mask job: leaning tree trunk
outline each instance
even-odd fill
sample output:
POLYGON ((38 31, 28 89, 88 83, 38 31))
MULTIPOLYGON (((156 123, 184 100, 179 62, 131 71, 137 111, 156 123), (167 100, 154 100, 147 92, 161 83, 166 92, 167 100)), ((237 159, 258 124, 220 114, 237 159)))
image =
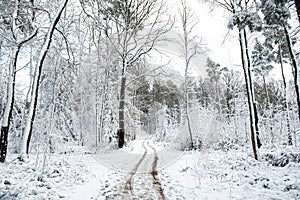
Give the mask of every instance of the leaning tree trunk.
POLYGON ((284 26, 284 29, 287 42, 290 55, 292 63, 294 70, 294 80, 296 95, 296 100, 298 108, 298 117, 300 121, 300 98, 299 75, 299 67, 297 63, 295 53, 292 47, 292 43, 290 35, 288 31, 288 30, 287 26, 284 26))
POLYGON ((43 45, 39 56, 37 64, 32 87, 32 92, 30 105, 27 119, 26 124, 21 143, 19 160, 24 160, 27 156, 28 158, 29 146, 32 133, 32 128, 34 121, 36 113, 37 100, 38 98, 39 85, 42 69, 45 58, 52 40, 53 33, 63 11, 67 4, 68 0, 65 0, 60 7, 57 14, 56 15, 51 23, 43 45))
POLYGON ((255 136, 256 132, 255 123, 256 120, 255 115, 255 111, 252 95, 253 97, 251 86, 252 83, 249 81, 251 81, 249 72, 248 68, 250 67, 246 65, 245 50, 245 46, 243 42, 246 38, 245 37, 243 41, 243 33, 246 30, 240 29, 239 30, 239 39, 241 51, 241 57, 244 75, 245 77, 246 88, 248 103, 250 119, 250 125, 251 141, 254 158, 257 160, 257 153, 255 136))

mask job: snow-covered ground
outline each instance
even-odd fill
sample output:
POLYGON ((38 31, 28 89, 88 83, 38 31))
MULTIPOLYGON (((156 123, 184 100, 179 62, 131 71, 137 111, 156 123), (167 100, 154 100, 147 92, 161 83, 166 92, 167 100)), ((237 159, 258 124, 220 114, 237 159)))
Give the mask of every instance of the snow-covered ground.
POLYGON ((0 164, 0 199, 68 199, 72 200, 97 199, 157 199, 150 171, 154 153, 149 146, 153 146, 156 150, 158 157, 158 175, 165 199, 186 199, 190 200, 197 199, 294 199, 300 199, 300 171, 299 156, 300 150, 296 148, 284 148, 273 150, 260 150, 260 161, 253 160, 250 150, 231 150, 227 152, 204 149, 199 152, 181 152, 173 149, 163 144, 156 144, 152 141, 142 139, 134 141, 122 150, 112 150, 105 153, 92 154, 82 147, 71 147, 63 154, 56 154, 51 156, 42 175, 42 157, 37 159, 33 154, 29 161, 22 163, 13 159, 16 155, 10 155, 7 161, 14 160, 5 164, 0 164), (128 196, 121 194, 125 189, 126 182, 131 178, 134 196, 128 196), (144 154, 146 148, 148 152, 135 173, 131 176, 134 168, 144 154), (282 166, 272 166, 280 162, 282 166))
MULTIPOLYGON (((177 191, 179 199, 267 199, 300 199, 300 164, 292 162, 283 167, 275 167, 265 161, 255 161, 250 153, 243 151, 232 151, 227 152, 219 151, 207 151, 187 153, 179 160, 168 168, 162 170, 162 181, 165 187, 165 193, 168 194, 167 199, 174 199, 173 196, 177 191), (165 176, 168 180, 163 180, 165 176)), ((275 154, 278 155, 277 151, 275 154)))

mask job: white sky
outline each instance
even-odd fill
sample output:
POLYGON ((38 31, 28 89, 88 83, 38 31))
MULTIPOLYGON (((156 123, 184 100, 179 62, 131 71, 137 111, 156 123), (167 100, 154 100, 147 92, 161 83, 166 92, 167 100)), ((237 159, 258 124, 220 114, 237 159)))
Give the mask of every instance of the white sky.
MULTIPOLYGON (((227 26, 227 21, 226 13, 220 9, 211 11, 208 3, 200 3, 196 0, 187 0, 187 4, 192 8, 192 10, 198 19, 198 23, 194 28, 194 34, 202 38, 202 43, 209 49, 208 55, 211 59, 225 67, 229 67, 238 64, 240 64, 238 40, 234 38, 227 37, 226 36, 228 31, 227 26), (224 44, 223 42, 226 37, 226 42, 224 44), (230 46, 230 48, 227 47, 230 46)), ((180 0, 171 0, 167 1, 168 5, 169 11, 172 15, 177 15, 180 4, 180 0)), ((174 28, 176 30, 181 31, 179 26, 181 25, 179 21, 179 16, 176 16, 177 18, 174 28)), ((178 63, 184 63, 179 60, 174 61, 178 63)), ((173 60, 174 57, 171 56, 173 60)))
MULTIPOLYGON (((233 66, 240 63, 238 40, 234 38, 227 37, 228 30, 227 27, 227 19, 226 15, 224 11, 220 9, 211 11, 208 3, 200 3, 196 0, 187 0, 187 4, 192 10, 196 17, 198 22, 194 28, 194 33, 193 34, 198 36, 209 51, 207 53, 210 58, 222 66, 227 67, 233 66), (226 36, 226 40, 226 43, 223 42, 226 36)), ((169 58, 163 58, 159 59, 159 53, 151 51, 151 55, 157 59, 150 60, 158 64, 162 63, 166 63, 168 59, 170 60, 170 66, 178 71, 183 75, 184 73, 184 68, 185 68, 183 59, 177 57, 181 54, 175 49, 172 55, 173 50, 169 48, 164 50, 162 45, 160 50, 167 54, 169 58)), ((173 30, 174 31, 181 33, 181 25, 180 20, 178 15, 180 4, 180 0, 167 0, 168 10, 171 15, 175 15, 176 18, 173 30)), ((191 62, 192 68, 202 68, 202 70, 196 70, 199 71, 205 72, 206 57, 201 56, 205 59, 200 64, 198 59, 197 63, 191 62)), ((198 74, 195 70, 191 69, 191 73, 195 75, 198 74)), ((236 67, 240 69, 240 66, 236 67)), ((202 76, 204 74, 200 72, 202 76)))
MULTIPOLYGON (((219 9, 211 11, 208 3, 200 3, 196 0, 187 0, 187 4, 190 5, 193 10, 197 16, 199 21, 197 26, 195 26, 195 31, 199 37, 202 37, 204 45, 205 43, 208 49, 210 50, 208 54, 215 62, 217 62, 223 66, 229 67, 230 62, 235 62, 234 59, 229 57, 233 50, 239 50, 238 46, 238 40, 228 37, 226 39, 227 42, 223 44, 223 42, 228 32, 227 25, 227 21, 226 14, 223 10, 219 9), (229 50, 228 45, 232 46, 229 50)), ((179 0, 172 0, 177 1, 179 0)))
MULTIPOLYGON (((201 0, 187 0, 187 4, 190 5, 193 10, 197 16, 199 20, 198 24, 195 28, 195 32, 201 37, 209 50, 208 55, 211 59, 218 63, 223 67, 233 68, 242 72, 240 51, 239 43, 237 38, 238 34, 236 29, 232 30, 229 33, 227 28, 229 12, 217 7, 213 10, 210 9, 210 5, 207 3, 201 3, 200 4, 201 0)), ((180 0, 167 1, 170 6, 170 12, 174 14, 174 13, 178 13, 178 7, 180 0)), ((270 71, 270 77, 281 78, 279 66, 275 66, 274 70, 270 71)), ((285 75, 291 77, 291 67, 286 65, 285 70, 285 75)), ((252 40, 256 39, 252 36, 252 40)), ((252 43, 250 37, 250 43, 252 43)))
MULTIPOLYGON (((229 36, 227 27, 228 19, 227 20, 228 13, 222 9, 216 9, 211 11, 208 3, 200 3, 201 0, 187 0, 188 6, 189 4, 197 16, 199 20, 198 24, 195 28, 195 33, 200 37, 202 37, 203 41, 206 45, 209 50, 208 55, 211 59, 218 63, 223 67, 233 68, 233 67, 237 70, 242 70, 240 58, 240 49, 237 37, 237 31, 231 31, 229 36)), ((177 14, 178 10, 179 0, 167 0, 169 10, 172 15, 177 14)), ((26 72, 20 70, 19 75, 19 79, 23 79, 24 85, 28 85, 28 81, 23 78, 25 76, 22 74, 26 72)), ((175 60, 175 56, 173 54, 172 61, 178 63, 177 65, 183 65, 183 61, 175 60)), ((279 69, 272 71, 273 76, 278 77, 279 69)), ((167 63, 165 59, 163 63, 167 63)))

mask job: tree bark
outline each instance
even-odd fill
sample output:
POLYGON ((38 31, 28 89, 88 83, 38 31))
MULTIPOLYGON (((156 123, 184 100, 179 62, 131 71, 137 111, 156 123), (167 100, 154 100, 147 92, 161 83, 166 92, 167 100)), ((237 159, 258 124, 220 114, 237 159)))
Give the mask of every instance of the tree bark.
POLYGON ((1 129, 0 142, 0 162, 4 163, 6 159, 7 151, 8 139, 8 135, 10 126, 10 122, 12 115, 13 108, 14 102, 14 93, 16 73, 16 67, 18 56, 20 49, 21 45, 18 45, 13 49, 12 54, 12 62, 9 67, 9 73, 7 89, 7 100, 4 112, 1 129))
POLYGON ((5 162, 7 153, 8 137, 8 131, 9 127, 3 127, 2 125, 1 129, 0 142, 0 162, 3 163, 5 162))
POLYGON ((257 160, 257 153, 255 137, 256 132, 255 127, 255 123, 254 108, 251 88, 250 83, 251 85, 250 80, 252 80, 248 77, 250 76, 248 68, 245 61, 246 60, 245 55, 245 47, 243 42, 247 39, 245 37, 243 40, 243 33, 245 30, 243 29, 239 29, 239 39, 241 51, 241 57, 244 75, 245 79, 247 96, 248 102, 249 111, 250 119, 250 129, 251 141, 254 158, 257 160))
POLYGON ((126 77, 124 74, 121 79, 120 97, 119 104, 119 127, 120 135, 118 135, 118 144, 119 148, 122 148, 124 143, 125 125, 125 115, 124 111, 125 107, 125 101, 126 83, 126 77))
POLYGON ((295 5, 297 12, 299 24, 300 24, 300 1, 299 0, 295 0, 295 5))
MULTIPOLYGON (((190 121, 189 113, 186 113, 186 116, 188 128, 190 139, 191 144, 190 142, 190 148, 193 149, 194 147, 194 145, 192 133, 190 121)), ((188 112, 188 107, 186 108, 187 110, 188 112)))
POLYGON ((186 0, 181 0, 182 11, 180 10, 179 9, 180 14, 183 36, 183 42, 182 46, 183 54, 185 60, 185 64, 184 85, 184 91, 185 95, 184 102, 184 108, 185 116, 187 121, 188 131, 190 139, 190 148, 193 149, 194 147, 193 137, 189 113, 189 106, 188 99, 189 101, 188 90, 188 73, 190 61, 198 52, 197 51, 197 46, 191 46, 191 43, 189 39, 190 34, 192 31, 194 26, 195 25, 190 23, 192 19, 193 15, 191 12, 190 8, 186 5, 186 0))
POLYGON ((32 128, 34 121, 36 113, 36 109, 38 96, 39 86, 40 79, 43 65, 45 59, 49 48, 52 41, 52 37, 56 26, 61 16, 62 12, 65 8, 69 0, 65 0, 60 7, 57 14, 56 15, 51 23, 43 45, 41 50, 37 64, 33 82, 31 99, 28 116, 27 119, 26 124, 21 143, 19 160, 23 160, 27 157, 28 157, 29 148, 32 132, 32 128))
MULTIPOLYGON (((128 1, 122 1, 122 6, 112 5, 106 5, 102 8, 100 8, 99 12, 105 11, 106 24, 102 24, 106 36, 122 62, 123 60, 122 66, 121 86, 119 94, 119 129, 125 132, 124 113, 125 101, 126 79, 127 76, 126 71, 127 66, 132 64, 151 51, 156 43, 161 40, 161 36, 170 30, 173 24, 165 6, 165 1, 149 0, 132 0, 128 1), (108 30, 115 30, 117 33, 117 40, 112 38, 116 36, 114 31, 109 33, 108 30), (115 25, 115 29, 111 27, 115 25)), ((86 14, 92 17, 84 7, 85 3, 86 2, 82 1, 83 9, 86 14)), ((94 19, 99 18, 97 17, 93 18, 94 19)))
POLYGON ((290 127, 289 110, 289 108, 287 100, 287 88, 286 79, 284 74, 283 63, 282 55, 281 44, 279 44, 279 50, 278 48, 279 54, 279 58, 281 69, 281 73, 283 82, 284 96, 284 109, 286 113, 286 121, 287 125, 288 139, 288 143, 289 145, 293 145, 292 137, 290 127))
POLYGON ((258 120, 259 120, 258 115, 256 103, 255 99, 255 95, 253 86, 253 82, 252 80, 250 67, 251 65, 249 53, 248 46, 247 36, 245 30, 244 31, 244 36, 245 46, 245 50, 247 61, 247 67, 249 82, 250 92, 250 96, 253 109, 254 121, 255 128, 256 142, 257 147, 259 148, 263 145, 262 144, 259 137, 259 133, 258 120))
POLYGON ((298 108, 298 117, 300 121, 300 100, 299 81, 299 68, 297 64, 296 57, 293 49, 292 44, 291 38, 289 33, 288 30, 287 26, 284 26, 284 29, 287 42, 290 55, 291 59, 295 74, 294 75, 294 80, 296 95, 296 100, 298 108))
POLYGON ((187 83, 188 85, 187 81, 188 77, 188 69, 189 65, 187 61, 186 63, 185 76, 184 88, 185 96, 185 105, 183 106, 185 106, 184 110, 185 108, 185 112, 187 123, 188 129, 190 140, 190 148, 192 149, 194 148, 193 137, 191 126, 189 114, 189 110, 188 97, 188 88, 187 83))
MULTIPOLYGON (((185 108, 185 112, 187 123, 188 129, 190 140, 190 148, 193 149, 194 147, 193 140, 193 136, 191 126, 189 114, 189 110, 188 97, 188 79, 187 81, 188 77, 188 73, 189 63, 187 62, 187 58, 186 56, 186 60, 185 77, 184 87, 185 97, 185 105, 183 106, 185 106, 184 110, 185 108)), ((187 53, 186 51, 186 55, 187 57, 187 53)))

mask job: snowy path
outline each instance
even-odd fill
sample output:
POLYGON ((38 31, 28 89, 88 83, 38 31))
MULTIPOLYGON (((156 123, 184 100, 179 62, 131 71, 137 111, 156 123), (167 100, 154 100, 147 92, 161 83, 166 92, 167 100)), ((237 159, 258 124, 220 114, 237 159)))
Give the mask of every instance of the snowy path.
MULTIPOLYGON (((165 199, 161 183, 160 182, 158 176, 157 166, 158 162, 158 156, 156 148, 151 145, 147 139, 142 141, 138 141, 133 146, 132 152, 139 152, 142 154, 136 154, 125 152, 127 151, 121 152, 123 151, 118 152, 119 156, 115 154, 115 159, 112 159, 105 163, 115 167, 115 170, 119 171, 118 178, 114 181, 112 186, 108 185, 104 186, 101 190, 102 192, 101 196, 105 197, 105 199, 154 199, 163 200, 165 199), (137 155, 141 156, 137 160, 137 155), (128 170, 130 166, 132 169, 128 170), (117 156, 120 159, 116 159, 117 156), (131 164, 128 163, 130 160, 131 164), (114 162, 119 161, 116 163, 114 162)), ((106 159, 101 156, 96 158, 102 161, 106 159)))
POLYGON ((125 148, 111 151, 107 153, 91 154, 86 148, 75 146, 70 146, 69 150, 62 154, 51 155, 43 174, 41 173, 42 159, 31 159, 24 163, 12 159, 17 155, 13 155, 8 159, 13 160, 6 164, 0 164, 0 199, 29 200, 49 199, 54 200, 64 199, 69 200, 130 200, 134 199, 149 200, 219 200, 228 199, 236 200, 247 199, 300 199, 300 163, 289 160, 286 164, 286 159, 282 160, 278 158, 289 158, 293 155, 300 155, 300 149, 290 148, 276 149, 270 153, 269 149, 265 150, 266 154, 261 151, 261 157, 259 161, 252 159, 251 149, 231 150, 227 152, 204 149, 199 152, 180 152, 163 144, 155 143, 143 138, 132 142, 125 148), (280 167, 272 165, 269 160, 272 156, 286 165, 280 167), (286 153, 289 157, 283 157, 286 153), (270 155, 267 157, 262 155, 270 155))
POLYGON ((81 187, 82 191, 75 192, 69 199, 75 200, 79 199, 116 200, 135 200, 139 199, 148 200, 171 200, 175 199, 182 200, 189 199, 191 193, 189 190, 189 194, 182 194, 183 188, 181 184, 176 180, 173 180, 173 173, 167 169, 180 159, 183 153, 174 149, 160 145, 155 144, 149 139, 142 138, 142 139, 133 141, 126 147, 104 154, 97 154, 93 156, 95 162, 98 162, 98 169, 94 169, 93 172, 95 175, 95 180, 83 187, 81 187))

